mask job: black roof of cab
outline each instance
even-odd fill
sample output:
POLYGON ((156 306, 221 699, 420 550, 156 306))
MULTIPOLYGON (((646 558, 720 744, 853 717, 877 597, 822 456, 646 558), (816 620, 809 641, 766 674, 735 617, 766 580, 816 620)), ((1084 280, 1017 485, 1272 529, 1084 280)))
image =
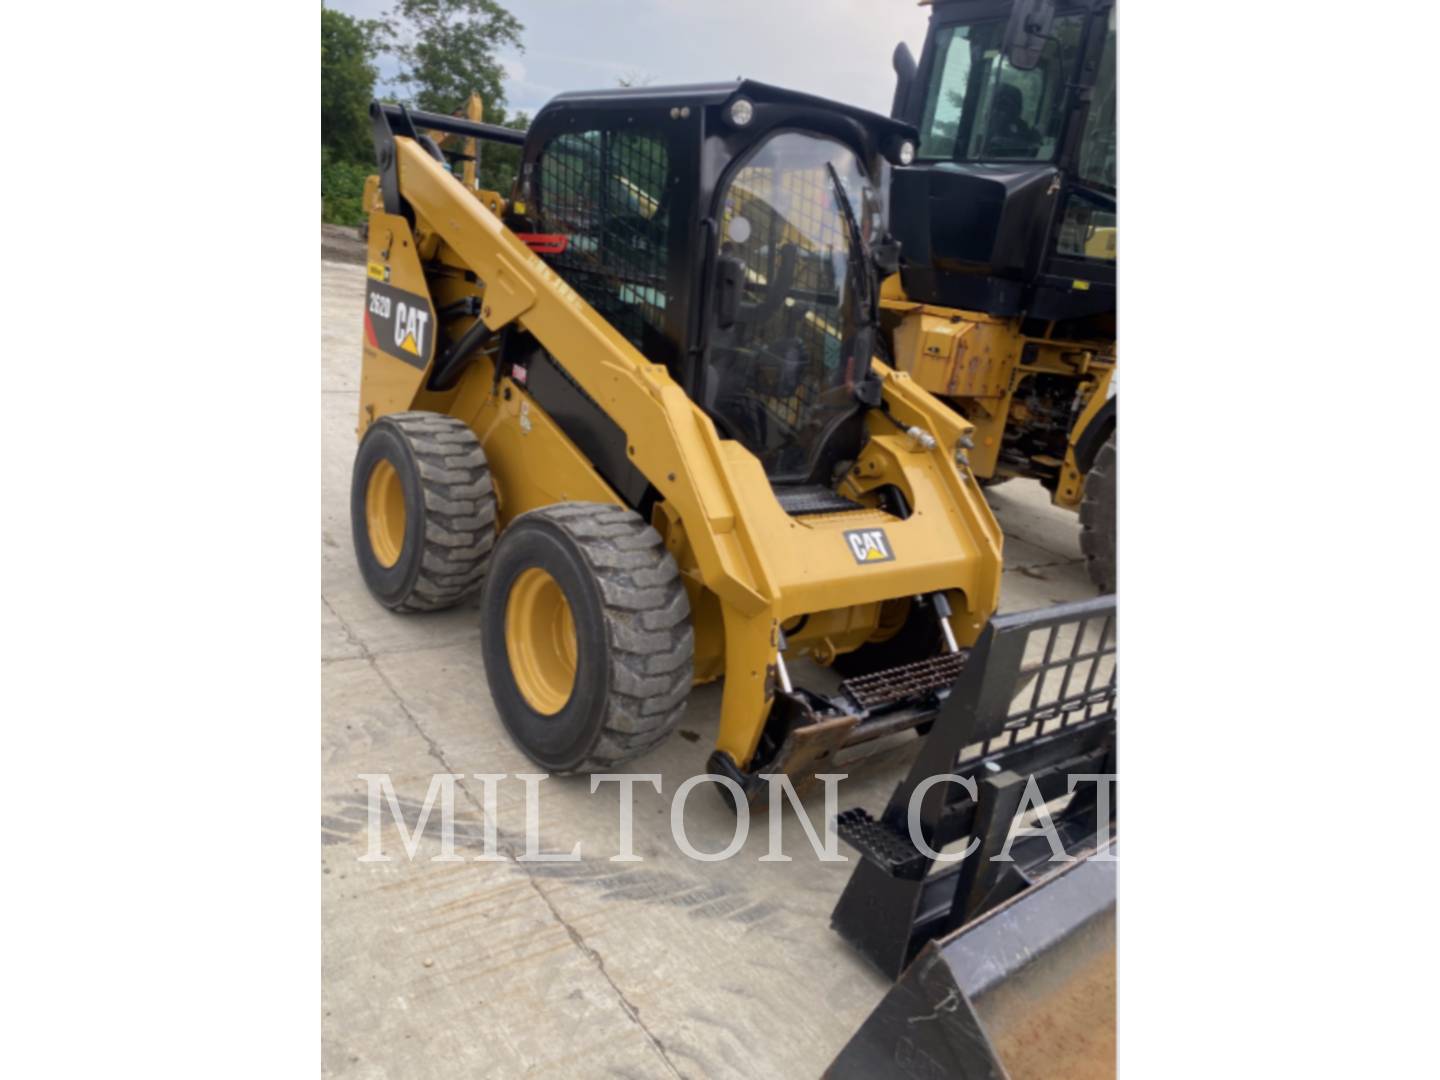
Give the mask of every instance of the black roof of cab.
POLYGON ((630 107, 715 107, 727 104, 736 97, 746 97, 756 105, 803 110, 819 110, 845 117, 867 133, 878 151, 893 162, 901 142, 917 140, 917 131, 912 125, 872 111, 816 95, 742 78, 734 81, 668 86, 620 87, 588 91, 564 92, 551 99, 535 116, 536 126, 549 114, 584 108, 607 109, 630 107))

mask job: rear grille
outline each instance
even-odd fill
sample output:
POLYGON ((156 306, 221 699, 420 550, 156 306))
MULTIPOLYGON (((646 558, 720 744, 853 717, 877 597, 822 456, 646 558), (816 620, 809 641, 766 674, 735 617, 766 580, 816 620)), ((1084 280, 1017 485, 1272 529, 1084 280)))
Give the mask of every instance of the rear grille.
POLYGON ((912 700, 924 694, 951 686, 958 677, 968 657, 967 650, 956 653, 948 653, 926 660, 903 665, 842 681, 839 688, 865 710, 870 710, 900 701, 912 700))

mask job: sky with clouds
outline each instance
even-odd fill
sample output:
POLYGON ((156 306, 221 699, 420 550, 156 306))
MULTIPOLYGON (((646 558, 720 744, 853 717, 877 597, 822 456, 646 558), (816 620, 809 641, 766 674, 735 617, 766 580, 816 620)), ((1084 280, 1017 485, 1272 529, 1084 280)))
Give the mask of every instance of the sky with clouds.
MULTIPOLYGON (((524 51, 505 55, 509 109, 532 113, 560 91, 611 87, 623 76, 638 75, 656 85, 727 80, 742 76, 822 95, 887 114, 895 81, 889 58, 896 44, 904 39, 918 56, 929 11, 912 0, 502 0, 523 26, 524 51)), ((363 18, 376 17, 392 5, 392 0, 324 0, 324 5, 363 18)), ((381 79, 393 74, 393 64, 384 64, 381 79)))

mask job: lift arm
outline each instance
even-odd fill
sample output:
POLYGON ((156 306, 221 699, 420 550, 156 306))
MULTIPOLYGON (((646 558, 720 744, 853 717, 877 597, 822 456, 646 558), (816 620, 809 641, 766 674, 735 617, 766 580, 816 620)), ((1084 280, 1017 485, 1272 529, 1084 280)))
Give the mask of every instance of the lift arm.
POLYGON ((745 615, 759 614, 775 595, 744 517, 736 511, 741 481, 735 474, 737 462, 725 453, 712 422, 695 406, 663 366, 649 361, 501 222, 500 218, 476 200, 415 139, 392 137, 402 196, 486 284, 481 319, 492 331, 516 321, 545 347, 626 433, 635 465, 679 512, 695 549, 706 586, 745 615))

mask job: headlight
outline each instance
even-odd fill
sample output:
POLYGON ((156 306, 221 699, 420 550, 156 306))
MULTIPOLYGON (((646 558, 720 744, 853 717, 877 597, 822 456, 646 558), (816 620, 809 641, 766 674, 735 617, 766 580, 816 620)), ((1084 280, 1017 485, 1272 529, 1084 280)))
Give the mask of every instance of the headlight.
POLYGON ((753 120, 754 112, 754 106, 749 100, 742 97, 735 100, 729 107, 727 111, 727 116, 730 123, 737 127, 745 127, 753 120))
POLYGON ((914 143, 907 140, 901 142, 897 155, 900 165, 904 166, 908 166, 912 164, 915 158, 916 149, 914 143))

